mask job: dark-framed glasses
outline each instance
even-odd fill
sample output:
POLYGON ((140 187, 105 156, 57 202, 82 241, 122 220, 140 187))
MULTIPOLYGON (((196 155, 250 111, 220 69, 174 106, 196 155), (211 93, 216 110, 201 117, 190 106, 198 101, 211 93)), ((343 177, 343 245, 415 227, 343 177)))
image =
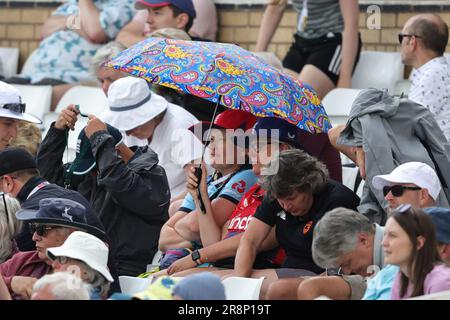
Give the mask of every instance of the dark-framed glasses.
POLYGON ((384 194, 385 198, 390 191, 394 197, 398 197, 402 196, 405 190, 420 190, 423 188, 417 187, 410 187, 398 185, 395 185, 391 186, 384 186, 383 189, 383 196, 384 194))
POLYGON ((5 193, 4 192, 0 192, 2 197, 5 210, 7 224, 9 225, 9 215, 6 199, 5 193))
POLYGON ((24 113, 26 108, 26 104, 24 103, 15 103, 13 104, 4 104, 0 105, 1 108, 6 109, 13 112, 18 113, 24 113))
POLYGON ((53 229, 58 228, 60 228, 60 226, 56 226, 46 225, 34 223, 30 223, 29 226, 29 227, 31 234, 37 233, 36 234, 39 236, 43 237, 47 236, 48 232, 53 229))
POLYGON ((412 34, 407 34, 399 33, 398 36, 399 43, 402 44, 403 40, 403 38, 408 37, 422 38, 420 36, 412 34))

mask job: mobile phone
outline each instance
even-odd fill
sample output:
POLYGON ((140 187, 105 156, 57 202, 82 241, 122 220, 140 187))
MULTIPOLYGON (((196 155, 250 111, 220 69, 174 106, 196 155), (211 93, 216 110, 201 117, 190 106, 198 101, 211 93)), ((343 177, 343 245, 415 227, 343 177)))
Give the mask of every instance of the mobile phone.
POLYGON ((78 104, 76 105, 75 106, 76 110, 77 109, 79 115, 83 117, 88 117, 88 115, 84 113, 83 114, 80 110, 80 106, 78 104))

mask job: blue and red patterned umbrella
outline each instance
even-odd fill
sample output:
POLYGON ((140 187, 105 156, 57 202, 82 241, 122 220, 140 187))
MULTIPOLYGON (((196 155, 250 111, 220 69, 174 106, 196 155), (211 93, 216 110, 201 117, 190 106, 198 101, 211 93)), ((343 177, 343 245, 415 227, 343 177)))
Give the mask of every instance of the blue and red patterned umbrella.
POLYGON ((148 38, 121 53, 106 65, 144 79, 150 82, 186 92, 232 109, 238 109, 247 111, 259 117, 276 117, 284 119, 311 133, 327 132, 331 125, 328 117, 317 95, 312 87, 269 65, 248 51, 238 46, 231 44, 177 40, 160 38, 148 38))

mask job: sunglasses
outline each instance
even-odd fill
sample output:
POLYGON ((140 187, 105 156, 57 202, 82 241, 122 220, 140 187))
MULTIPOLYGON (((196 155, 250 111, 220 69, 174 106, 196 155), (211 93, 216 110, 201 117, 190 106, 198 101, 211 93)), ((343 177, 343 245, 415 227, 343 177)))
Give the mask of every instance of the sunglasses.
POLYGON ((383 187, 383 196, 384 194, 385 198, 390 191, 394 197, 398 197, 402 196, 405 190, 420 190, 423 188, 417 187, 409 187, 398 185, 395 185, 391 186, 387 186, 383 187))
POLYGON ((413 37, 420 38, 422 37, 412 34, 405 34, 399 33, 398 36, 399 43, 402 44, 404 36, 405 37, 413 37))
POLYGON ((36 233, 37 235, 42 237, 46 237, 49 231, 53 229, 60 228, 60 226, 52 226, 39 224, 31 223, 30 222, 29 226, 31 234, 32 234, 36 233))
POLYGON ((26 104, 22 103, 17 103, 13 104, 4 104, 0 106, 1 108, 6 109, 13 112, 18 113, 23 113, 25 112, 25 108, 26 104))

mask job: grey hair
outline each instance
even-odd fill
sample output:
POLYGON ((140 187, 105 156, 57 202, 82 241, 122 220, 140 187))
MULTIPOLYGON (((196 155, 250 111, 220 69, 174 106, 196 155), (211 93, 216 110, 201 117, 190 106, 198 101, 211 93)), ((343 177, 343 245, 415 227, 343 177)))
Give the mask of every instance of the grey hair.
POLYGON ((340 207, 332 210, 325 214, 323 218, 319 220, 313 231, 312 254, 314 262, 319 266, 323 268, 336 267, 334 264, 339 257, 354 250, 357 244, 357 235, 361 233, 372 234, 375 232, 372 224, 368 218, 362 214, 346 208, 340 207))
POLYGON ((95 76, 96 75, 101 66, 115 56, 126 49, 126 47, 120 43, 115 41, 113 41, 99 48, 96 53, 92 59, 91 66, 91 74, 92 72, 95 76))
POLYGON ((86 281, 91 285, 94 290, 98 290, 99 295, 103 298, 106 298, 108 294, 110 287, 110 282, 100 273, 92 268, 82 261, 79 261, 83 264, 86 271, 87 280, 86 281))
POLYGON ((83 281, 78 277, 74 275, 67 272, 57 272, 53 274, 46 275, 34 283, 33 290, 33 295, 42 290, 48 286, 52 295, 54 300, 90 300, 91 286, 83 281))
MULTIPOLYGON (((263 187, 271 197, 280 198, 284 198, 292 195, 295 191, 316 194, 322 190, 328 180, 328 171, 325 165, 302 150, 298 149, 285 150, 280 152, 279 157, 274 157, 270 162, 278 161, 278 172, 274 175, 268 175, 263 178, 263 187)), ((272 162, 271 166, 276 166, 272 162)))
POLYGON ((0 196, 0 263, 4 262, 11 256, 13 248, 13 239, 17 234, 21 228, 22 222, 16 218, 15 214, 20 208, 19 202, 15 199, 5 195, 7 210, 5 210, 5 205, 4 205, 2 196, 0 196), (8 211, 8 217, 6 217, 6 211, 8 211))

